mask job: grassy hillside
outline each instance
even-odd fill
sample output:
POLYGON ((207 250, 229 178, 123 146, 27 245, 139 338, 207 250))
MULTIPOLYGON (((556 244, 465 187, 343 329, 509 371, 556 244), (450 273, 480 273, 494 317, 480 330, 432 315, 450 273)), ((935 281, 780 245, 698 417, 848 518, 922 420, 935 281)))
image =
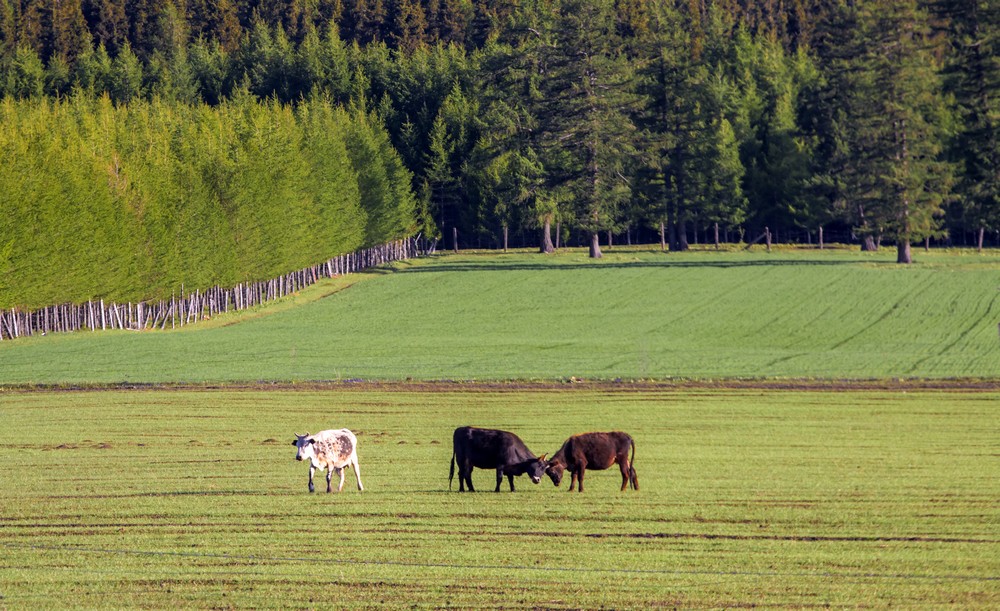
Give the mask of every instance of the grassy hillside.
POLYGON ((895 266, 892 253, 869 255, 855 251, 699 252, 666 254, 617 250, 596 263, 577 250, 549 257, 526 253, 445 255, 407 263, 363 278, 337 279, 313 288, 298 298, 309 303, 294 307, 280 305, 249 317, 171 332, 113 332, 41 337, 0 343, 0 383, 172 382, 353 379, 504 379, 732 377, 884 378, 895 377, 1000 377, 1000 291, 1000 255, 921 254, 913 266, 895 266))
POLYGON ((21 608, 330 608, 434 606, 464 608, 636 608, 811 607, 998 608, 1000 464, 996 457, 998 393, 784 391, 608 392, 564 386, 560 391, 512 392, 449 388, 442 392, 378 391, 149 391, 0 393, 0 459, 7 466, 0 492, 0 607, 21 608), (617 472, 589 472, 583 495, 519 478, 516 493, 492 493, 493 473, 478 470, 472 475, 481 493, 448 492, 451 430, 466 423, 514 429, 535 452, 553 452, 567 435, 583 430, 623 429, 634 434, 640 491, 620 493, 617 472), (344 426, 357 432, 364 493, 355 489, 351 472, 340 495, 306 492, 307 466, 293 461, 292 432, 344 426))

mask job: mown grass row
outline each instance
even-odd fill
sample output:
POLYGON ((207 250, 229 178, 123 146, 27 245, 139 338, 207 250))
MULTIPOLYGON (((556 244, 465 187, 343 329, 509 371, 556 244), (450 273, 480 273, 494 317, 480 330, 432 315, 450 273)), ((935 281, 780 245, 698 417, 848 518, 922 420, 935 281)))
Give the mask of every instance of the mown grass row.
MULTIPOLYGON (((391 605, 626 608, 826 605, 989 608, 1000 604, 999 468, 994 455, 1000 432, 997 392, 784 392, 752 390, 610 392, 588 389, 501 391, 472 387, 418 392, 383 390, 33 392, 0 394, 0 457, 7 466, 0 492, 0 602, 13 608, 83 606, 163 608, 167 606, 304 608, 391 605), (571 432, 622 429, 634 435, 641 491, 620 493, 617 472, 592 472, 583 495, 519 479, 517 492, 461 494, 447 489, 451 430, 467 423, 515 430, 535 452, 552 452, 571 432), (354 491, 350 476, 342 494, 308 494, 306 465, 293 461, 292 433, 343 426, 357 431, 365 492, 354 491)), ((478 487, 492 491, 493 473, 475 472, 478 487)))
POLYGON ((226 381, 371 379, 420 380, 762 378, 997 378, 1000 374, 1000 294, 998 287, 1000 255, 921 254, 914 266, 896 266, 889 252, 872 255, 851 251, 722 252, 664 253, 618 249, 596 263, 574 249, 549 257, 526 253, 446 255, 400 264, 369 276, 345 290, 337 279, 303 293, 311 303, 270 315, 263 309, 239 324, 179 333, 100 333, 0 343, 0 383, 222 382, 226 381))

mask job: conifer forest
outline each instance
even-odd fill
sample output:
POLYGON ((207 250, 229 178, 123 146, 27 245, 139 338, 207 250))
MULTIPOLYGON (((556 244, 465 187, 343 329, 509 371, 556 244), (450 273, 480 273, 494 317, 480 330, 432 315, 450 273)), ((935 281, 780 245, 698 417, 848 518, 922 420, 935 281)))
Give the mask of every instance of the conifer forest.
POLYGON ((942 245, 981 248, 1000 244, 1000 3, 989 0, 133 0, 0 0, 0 307, 32 307, 98 298, 136 299, 272 277, 357 249, 419 235, 446 249, 585 246, 595 258, 610 244, 648 243, 672 252, 697 244, 787 242, 804 244, 851 243, 867 250, 894 249, 901 264, 911 262, 911 248, 942 245))

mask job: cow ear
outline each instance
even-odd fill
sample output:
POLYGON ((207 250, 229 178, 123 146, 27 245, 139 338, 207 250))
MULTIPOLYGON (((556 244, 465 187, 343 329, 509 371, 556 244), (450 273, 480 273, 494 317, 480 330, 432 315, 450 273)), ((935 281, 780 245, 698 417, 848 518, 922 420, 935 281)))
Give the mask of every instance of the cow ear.
POLYGON ((298 446, 298 441, 296 440, 297 441, 292 441, 291 444, 293 446, 298 446))

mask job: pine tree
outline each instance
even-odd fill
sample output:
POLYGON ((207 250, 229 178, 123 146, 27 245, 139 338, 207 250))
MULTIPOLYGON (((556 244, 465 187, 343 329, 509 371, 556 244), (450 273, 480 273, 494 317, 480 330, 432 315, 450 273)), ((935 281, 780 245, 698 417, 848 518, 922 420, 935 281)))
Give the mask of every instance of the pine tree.
POLYGON ((1000 4, 986 0, 940 0, 936 8, 948 22, 947 30, 952 49, 945 72, 946 88, 954 96, 960 126, 951 146, 952 156, 958 163, 959 178, 956 188, 963 219, 968 227, 977 231, 977 248, 982 249, 985 229, 1000 230, 1000 93, 1000 4))
POLYGON ((427 20, 419 0, 391 0, 389 4, 389 12, 392 25, 389 34, 389 41, 396 49, 408 54, 426 43, 427 29, 427 20))
POLYGON ((103 44, 99 44, 94 51, 85 50, 77 60, 72 71, 72 78, 77 87, 86 92, 93 94, 108 91, 111 85, 112 61, 103 44))
POLYGON ((16 3, 15 0, 0 0, 0 59, 6 58, 12 56, 17 46, 18 26, 17 12, 15 10, 16 3))
POLYGON ((7 96, 20 99, 37 98, 43 94, 45 81, 45 72, 43 63, 34 50, 28 47, 19 46, 12 57, 7 61, 3 71, 5 75, 3 88, 7 96))
POLYGON ((217 43, 199 40, 190 45, 188 58, 193 82, 196 90, 198 99, 213 106, 220 103, 228 90, 227 77, 230 71, 230 58, 221 46, 217 43))
POLYGON ((642 143, 644 171, 639 174, 644 200, 648 201, 648 221, 660 226, 663 246, 669 245, 670 250, 688 249, 687 225, 698 220, 733 225, 741 223, 746 212, 746 200, 739 185, 744 173, 738 151, 739 141, 731 121, 726 115, 733 88, 724 77, 718 58, 722 52, 695 41, 689 28, 684 27, 685 17, 665 4, 657 4, 651 19, 649 32, 642 42, 646 56, 653 58, 643 68, 640 89, 644 103, 637 120, 643 131, 642 143))
POLYGON ((483 173, 484 197, 495 202, 494 212, 511 223, 520 221, 531 227, 539 227, 541 232, 539 249, 543 253, 553 253, 552 227, 558 214, 558 199, 548 187, 539 119, 544 110, 544 100, 541 88, 544 77, 546 57, 554 41, 552 14, 544 10, 543 2, 524 3, 502 36, 510 44, 490 40, 483 52, 480 68, 484 78, 480 81, 479 93, 484 109, 480 116, 481 139, 478 145, 476 159, 483 173))
POLYGON ((874 230, 896 242, 898 263, 911 263, 911 242, 938 235, 943 202, 951 184, 951 168, 942 161, 944 106, 934 60, 930 53, 927 17, 916 5, 915 0, 883 1, 871 4, 861 15, 864 24, 859 49, 862 53, 853 64, 858 73, 858 85, 851 116, 857 125, 851 148, 856 170, 853 197, 864 203, 872 222, 866 230, 874 230))
POLYGON ((111 84, 110 95, 115 102, 125 104, 142 95, 143 74, 142 67, 138 59, 131 50, 130 46, 126 43, 112 62, 111 84))
POLYGON ((95 44, 102 44, 114 54, 128 41, 128 22, 129 18, 125 0, 85 0, 83 4, 83 11, 95 44))
POLYGON ((898 262, 907 263, 912 260, 910 242, 941 235, 940 218, 952 179, 952 168, 941 160, 946 113, 926 15, 913 0, 881 0, 858 6, 839 0, 832 0, 823 10, 831 18, 813 33, 825 84, 812 94, 807 109, 812 130, 820 136, 815 158, 824 163, 813 183, 815 193, 828 197, 854 227, 865 251, 877 249, 883 237, 896 242, 898 262))
POLYGON ((635 98, 631 95, 629 65, 620 51, 611 0, 567 0, 560 7, 554 46, 550 50, 544 92, 544 110, 539 120, 547 157, 554 160, 549 167, 558 170, 550 174, 556 185, 569 188, 577 205, 575 224, 590 235, 590 257, 600 258, 599 232, 616 230, 618 208, 631 195, 625 167, 634 147, 635 130, 629 115, 635 105, 635 98))

